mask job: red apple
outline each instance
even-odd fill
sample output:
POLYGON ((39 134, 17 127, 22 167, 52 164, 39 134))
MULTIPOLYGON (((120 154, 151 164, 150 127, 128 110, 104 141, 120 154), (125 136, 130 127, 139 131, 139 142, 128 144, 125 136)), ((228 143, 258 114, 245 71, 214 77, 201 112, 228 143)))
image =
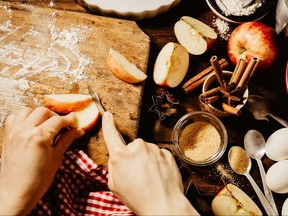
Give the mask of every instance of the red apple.
POLYGON ((286 67, 286 91, 288 95, 288 62, 287 60, 286 67))
POLYGON ((274 29, 262 23, 253 21, 255 22, 247 22, 240 25, 232 32, 230 37, 228 41, 228 54, 231 61, 235 66, 240 58, 246 59, 248 63, 251 58, 257 58, 261 60, 258 72, 266 70, 273 64, 277 56, 277 44, 276 39, 277 35, 274 29))

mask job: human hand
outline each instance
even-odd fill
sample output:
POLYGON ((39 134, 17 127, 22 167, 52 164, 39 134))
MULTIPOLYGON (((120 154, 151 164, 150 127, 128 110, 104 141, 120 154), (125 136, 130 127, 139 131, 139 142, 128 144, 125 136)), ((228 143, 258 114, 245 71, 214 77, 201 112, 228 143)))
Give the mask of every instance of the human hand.
POLYGON ((29 213, 49 188, 57 171, 61 164, 65 151, 73 141, 83 135, 84 131, 80 129, 72 129, 66 130, 62 133, 59 133, 61 129, 65 129, 75 121, 75 114, 71 113, 65 116, 60 116, 46 108, 39 107, 34 110, 27 108, 22 109, 19 113, 8 116, 5 125, 5 131, 2 146, 1 166, 0 175, 0 215, 24 215, 29 213))
POLYGON ((126 146, 122 141, 115 127, 113 117, 111 113, 105 112, 102 120, 104 137, 110 155, 108 166, 109 175, 108 185, 111 191, 132 211, 138 215, 154 215, 158 214, 165 215, 171 214, 180 215, 192 215, 199 214, 192 206, 183 193, 183 186, 181 176, 173 156, 167 149, 160 149, 154 144, 145 142, 141 139, 137 139, 126 146))

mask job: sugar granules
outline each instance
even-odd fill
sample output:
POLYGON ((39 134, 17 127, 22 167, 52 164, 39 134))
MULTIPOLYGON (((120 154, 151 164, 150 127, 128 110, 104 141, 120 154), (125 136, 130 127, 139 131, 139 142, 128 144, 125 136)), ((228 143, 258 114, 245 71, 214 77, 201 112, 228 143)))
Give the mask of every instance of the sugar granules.
POLYGON ((222 179, 225 183, 226 184, 230 183, 236 185, 238 185, 238 182, 235 176, 235 174, 233 170, 228 166, 230 165, 225 165, 219 162, 217 162, 215 166, 222 179))
POLYGON ((186 156, 191 159, 197 161, 201 161, 206 159, 210 157, 214 154, 216 153, 220 146, 221 140, 220 134, 217 130, 212 124, 205 122, 199 121, 201 122, 194 122, 186 126, 182 132, 180 137, 179 140, 179 146, 186 156))

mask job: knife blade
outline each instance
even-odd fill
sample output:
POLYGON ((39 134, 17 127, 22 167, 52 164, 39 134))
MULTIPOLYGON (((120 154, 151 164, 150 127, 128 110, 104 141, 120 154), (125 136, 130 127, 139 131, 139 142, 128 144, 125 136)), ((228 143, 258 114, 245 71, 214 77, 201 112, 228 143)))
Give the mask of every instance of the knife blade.
POLYGON ((89 93, 92 97, 92 98, 96 105, 101 115, 102 117, 105 111, 105 109, 102 104, 98 95, 92 90, 90 86, 88 86, 88 89, 89 93))
MULTIPOLYGON (((88 89, 89 93, 92 97, 93 101, 96 105, 101 115, 101 118, 106 110, 102 104, 100 99, 97 93, 94 92, 90 86, 88 86, 88 89)), ((124 139, 122 135, 118 129, 119 128, 115 127, 118 134, 121 139, 122 143, 126 145, 126 141, 124 139)))

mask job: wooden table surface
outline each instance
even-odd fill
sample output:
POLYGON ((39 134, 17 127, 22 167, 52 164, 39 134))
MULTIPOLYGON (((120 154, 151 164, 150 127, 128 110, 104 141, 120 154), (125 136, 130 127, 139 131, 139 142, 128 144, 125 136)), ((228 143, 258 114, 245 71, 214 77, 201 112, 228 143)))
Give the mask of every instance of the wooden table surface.
MULTIPOLYGON (((138 26, 149 36, 151 41, 149 61, 147 71, 148 78, 145 83, 138 133, 138 137, 140 137, 147 141, 169 148, 174 152, 171 140, 171 135, 174 125, 181 116, 188 112, 203 109, 198 100, 200 89, 184 97, 177 94, 174 90, 161 88, 155 85, 152 77, 154 62, 161 48, 168 42, 177 42, 173 29, 174 24, 178 21, 181 16, 190 16, 200 20, 211 26, 216 18, 216 16, 208 7, 204 0, 196 1, 186 0, 182 0, 181 3, 167 12, 150 19, 137 21, 138 26), (164 120, 160 121, 157 114, 149 110, 153 106, 152 95, 160 95, 167 91, 174 95, 176 99, 180 101, 179 105, 174 105, 178 112, 170 116, 164 120)), ((220 177, 220 173, 217 165, 223 165, 226 171, 231 174, 230 182, 236 184, 250 196, 255 201, 265 214, 264 210, 247 179, 234 173, 228 166, 227 157, 227 152, 231 146, 237 145, 243 147, 243 141, 245 133, 251 129, 256 129, 262 133, 266 140, 275 131, 283 126, 271 119, 264 121, 255 120, 244 106, 242 116, 239 117, 233 116, 221 119, 227 129, 229 138, 227 151, 218 163, 205 167, 195 167, 181 162, 178 157, 174 154, 179 164, 185 188, 192 182, 193 182, 188 189, 186 195, 199 212, 206 215, 212 215, 210 204, 215 195, 224 187, 220 177)), ((288 102, 285 87, 284 74, 287 58, 287 39, 280 35, 279 42, 281 45, 279 49, 279 55, 274 66, 268 71, 264 75, 260 75, 252 79, 249 84, 249 88, 250 94, 260 94, 267 98, 270 102, 275 113, 288 121, 288 102)), ((227 41, 219 38, 214 46, 207 52, 200 56, 194 56, 190 55, 190 64, 188 73, 185 79, 186 80, 210 65, 209 61, 212 55, 216 55, 220 58, 228 58, 226 49, 227 41)), ((82 13, 92 13, 80 5, 76 1, 70 0, 55 1, 44 0, 40 1, 36 0, 27 0, 20 3, 37 5, 43 7, 52 7, 56 9, 70 10, 82 13)), ((260 21, 274 28, 275 21, 275 8, 271 8, 269 14, 260 21)), ((252 166, 251 175, 253 176, 260 188, 262 188, 260 176, 256 161, 252 160, 252 166)), ((281 212, 282 205, 288 194, 277 194, 273 193, 279 212, 281 212)), ((265 156, 262 159, 266 171, 274 162, 265 156)), ((230 24, 230 30, 233 30, 238 24, 230 24)), ((17 0, 11 0, 8 2, 21 2, 17 0)), ((233 66, 230 62, 229 67, 232 71, 233 66)))

